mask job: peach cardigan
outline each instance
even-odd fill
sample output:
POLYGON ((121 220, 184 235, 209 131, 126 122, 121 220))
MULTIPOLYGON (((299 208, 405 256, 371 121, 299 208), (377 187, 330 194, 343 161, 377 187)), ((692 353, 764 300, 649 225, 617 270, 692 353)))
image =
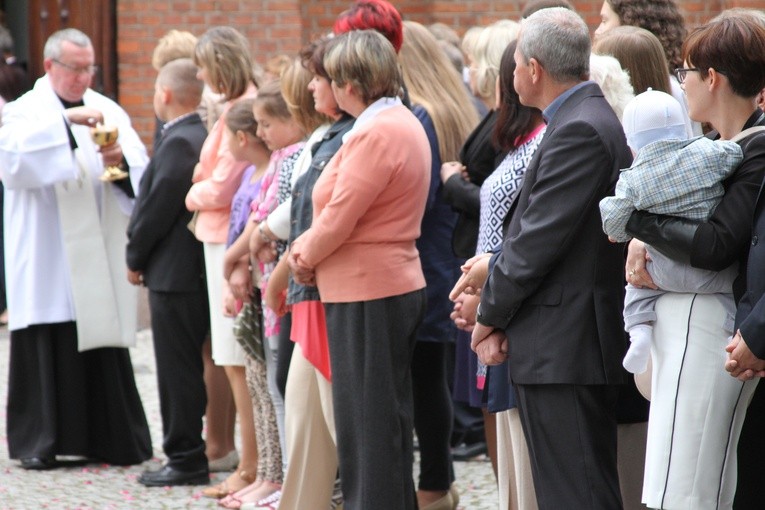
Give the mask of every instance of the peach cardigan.
POLYGON ((318 179, 313 192, 314 215, 312 227, 293 243, 293 251, 302 263, 315 269, 318 287, 324 302, 359 302, 404 294, 426 287, 415 242, 420 234, 420 225, 429 189, 431 158, 430 148, 426 134, 417 118, 404 106, 394 106, 379 113, 357 130, 353 131, 318 179))
POLYGON ((194 183, 188 193, 185 201, 187 209, 191 211, 199 211, 196 222, 195 235, 200 241, 210 243, 226 243, 228 232, 231 201, 241 182, 242 175, 249 162, 235 160, 228 149, 229 133, 224 120, 228 111, 237 99, 256 96, 256 89, 254 85, 250 85, 245 93, 239 98, 227 102, 224 106, 222 115, 214 125, 207 137, 201 150, 199 165, 192 179, 194 183))

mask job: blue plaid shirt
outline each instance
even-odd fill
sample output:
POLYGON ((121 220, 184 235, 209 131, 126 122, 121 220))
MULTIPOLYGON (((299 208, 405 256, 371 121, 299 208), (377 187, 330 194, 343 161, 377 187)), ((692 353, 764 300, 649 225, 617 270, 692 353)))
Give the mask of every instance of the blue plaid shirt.
POLYGON ((600 205, 603 229, 608 236, 620 242, 631 239, 625 232, 626 224, 633 210, 644 210, 652 213, 672 215, 702 221, 707 219, 725 193, 721 182, 734 171, 743 159, 742 150, 737 143, 729 141, 712 141, 702 136, 686 140, 661 140, 647 145, 641 150, 630 168, 622 170, 615 191, 615 196, 602 199, 600 205))

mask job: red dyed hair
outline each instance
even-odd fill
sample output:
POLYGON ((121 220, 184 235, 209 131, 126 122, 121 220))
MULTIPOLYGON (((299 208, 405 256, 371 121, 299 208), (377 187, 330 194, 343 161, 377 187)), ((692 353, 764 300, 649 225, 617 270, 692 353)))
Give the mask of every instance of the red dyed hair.
POLYGON ((354 30, 372 29, 377 31, 388 39, 398 54, 403 42, 403 28, 401 15, 392 4, 385 0, 357 0, 354 6, 339 15, 333 27, 333 32, 338 35, 354 30))

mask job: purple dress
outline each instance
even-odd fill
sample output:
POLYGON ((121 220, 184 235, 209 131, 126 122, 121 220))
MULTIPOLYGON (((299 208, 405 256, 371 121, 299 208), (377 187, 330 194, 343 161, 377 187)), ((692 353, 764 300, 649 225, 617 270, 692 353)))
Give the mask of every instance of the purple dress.
POLYGON ((251 211, 250 206, 251 202, 258 196, 261 186, 261 178, 254 182, 250 182, 252 177, 256 170, 255 165, 251 165, 245 169, 242 176, 242 180, 238 189, 233 197, 231 205, 231 211, 228 236, 226 246, 229 247, 241 234, 244 230, 246 223, 251 211))

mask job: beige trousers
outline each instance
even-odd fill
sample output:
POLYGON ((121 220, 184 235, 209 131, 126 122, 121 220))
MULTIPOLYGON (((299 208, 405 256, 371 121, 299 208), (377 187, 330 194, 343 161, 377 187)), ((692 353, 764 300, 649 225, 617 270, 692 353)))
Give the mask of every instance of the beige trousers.
POLYGON ((496 413, 498 464, 499 510, 538 510, 531 469, 528 449, 521 423, 518 408, 496 413))
POLYGON ((324 509, 329 508, 338 466, 335 438, 335 431, 331 384, 304 357, 300 346, 296 344, 292 355, 286 389, 285 402, 285 416, 287 455, 287 469, 282 489, 282 495, 279 506, 280 510, 302 510, 310 508, 324 509))

